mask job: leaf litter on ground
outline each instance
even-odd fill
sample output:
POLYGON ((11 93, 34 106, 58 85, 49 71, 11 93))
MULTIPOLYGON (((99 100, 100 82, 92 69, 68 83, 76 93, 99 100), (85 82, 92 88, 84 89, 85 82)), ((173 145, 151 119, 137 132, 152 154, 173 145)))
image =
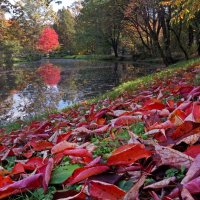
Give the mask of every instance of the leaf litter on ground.
POLYGON ((107 199, 111 200, 124 199, 161 199, 165 200, 174 199, 198 199, 200 192, 200 86, 190 77, 195 77, 200 66, 194 66, 183 70, 179 70, 169 77, 154 80, 148 87, 143 85, 132 92, 126 92, 113 100, 105 99, 93 104, 88 104, 84 102, 78 107, 69 109, 57 114, 50 114, 45 121, 34 121, 18 130, 14 130, 9 133, 2 129, 0 133, 0 199, 65 199, 107 199))

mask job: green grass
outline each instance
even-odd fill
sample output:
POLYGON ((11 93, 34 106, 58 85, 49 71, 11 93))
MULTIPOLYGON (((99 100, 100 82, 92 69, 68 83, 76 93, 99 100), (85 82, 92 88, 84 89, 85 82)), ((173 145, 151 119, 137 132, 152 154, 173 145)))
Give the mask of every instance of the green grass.
POLYGON ((101 96, 95 98, 87 101, 89 103, 94 103, 100 100, 100 99, 104 99, 108 98, 113 99, 119 96, 125 92, 131 92, 140 87, 141 85, 148 86, 153 83, 157 79, 163 79, 163 77, 169 77, 173 75, 176 70, 181 69, 186 69, 191 66, 193 65, 200 64, 200 57, 192 59, 185 61, 181 61, 175 64, 171 65, 165 69, 159 72, 136 79, 132 81, 130 81, 123 83, 117 87, 101 96))
POLYGON ((0 126, 0 128, 5 128, 5 132, 8 133, 12 132, 13 131, 19 130, 21 127, 21 123, 17 122, 13 122, 9 123, 5 125, 0 126))

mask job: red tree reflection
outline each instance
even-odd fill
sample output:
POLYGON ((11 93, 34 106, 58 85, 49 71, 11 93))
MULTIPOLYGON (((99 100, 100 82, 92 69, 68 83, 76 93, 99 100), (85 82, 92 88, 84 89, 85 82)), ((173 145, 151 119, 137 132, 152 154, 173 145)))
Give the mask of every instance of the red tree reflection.
POLYGON ((53 86, 58 84, 61 78, 60 75, 60 69, 56 66, 54 66, 54 65, 50 63, 47 63, 39 67, 38 72, 41 77, 42 75, 42 78, 44 82, 45 83, 50 86, 53 86))

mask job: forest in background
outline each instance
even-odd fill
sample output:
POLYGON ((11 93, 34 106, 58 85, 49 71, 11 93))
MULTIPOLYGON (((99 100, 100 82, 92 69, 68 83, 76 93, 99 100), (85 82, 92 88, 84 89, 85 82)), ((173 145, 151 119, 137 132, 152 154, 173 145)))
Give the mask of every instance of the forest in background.
MULTIPOLYGON (((168 65, 177 61, 177 59, 186 59, 200 54, 200 6, 197 0, 178 0, 174 1, 158 0, 93 0, 75 1, 70 7, 61 9, 57 12, 53 11, 52 4, 53 0, 21 0, 14 4, 7 0, 1 0, 0 3, 0 62, 8 64, 14 61, 12 58, 25 58, 29 60, 39 59, 42 54, 37 47, 37 41, 42 30, 46 27, 54 28, 58 35, 60 46, 51 56, 54 57, 64 57, 70 55, 112 55, 116 57, 130 56, 134 59, 157 58, 161 58, 164 64, 168 65), (10 13, 10 19, 5 18, 5 13, 10 13)), ((59 4, 61 1, 53 1, 59 4)))

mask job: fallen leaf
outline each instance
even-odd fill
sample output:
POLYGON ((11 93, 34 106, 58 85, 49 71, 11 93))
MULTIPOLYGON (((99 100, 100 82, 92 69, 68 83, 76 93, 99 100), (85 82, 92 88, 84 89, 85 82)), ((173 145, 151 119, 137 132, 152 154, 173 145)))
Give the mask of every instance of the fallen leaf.
POLYGON ((93 155, 86 149, 66 149, 68 150, 64 150, 63 154, 66 155, 78 157, 84 158, 83 159, 86 163, 87 161, 87 163, 92 161, 93 157, 93 155))
POLYGON ((67 165, 59 166, 55 169, 52 172, 50 183, 53 184, 59 184, 63 183, 66 179, 70 177, 76 169, 80 168, 81 167, 77 164, 69 164, 67 165))
POLYGON ((194 158, 200 154, 200 145, 196 145, 188 147, 184 153, 189 156, 193 157, 194 158))
POLYGON ((49 162, 44 166, 42 166, 39 170, 38 169, 39 173, 43 174, 43 186, 45 193, 47 190, 48 186, 51 176, 51 175, 53 168, 54 164, 53 162, 53 158, 51 158, 47 161, 49 162))
POLYGON ((15 174, 19 174, 25 172, 24 165, 20 163, 17 163, 13 168, 11 173, 14 175, 15 174))
POLYGON ((181 192, 181 194, 182 200, 194 200, 194 199, 190 193, 186 188, 183 188, 181 192))
POLYGON ((41 187, 42 183, 42 174, 34 174, 36 175, 32 175, 22 180, 15 182, 14 182, 10 184, 0 188, 0 199, 2 199, 14 194, 20 193, 26 191, 34 189, 41 187))
POLYGON ((155 102, 151 103, 147 105, 146 105, 141 109, 148 110, 153 110, 153 109, 157 110, 161 110, 165 108, 165 105, 162 103, 158 102, 155 102))
POLYGON ((51 150, 51 154, 54 154, 59 153, 65 150, 66 149, 72 149, 77 147, 77 144, 76 143, 72 143, 65 141, 63 141, 59 143, 54 146, 53 147, 51 150))
POLYGON ((177 141, 176 144, 181 144, 179 143, 183 142, 189 145, 193 145, 194 144, 199 140, 200 136, 200 131, 199 133, 192 135, 186 137, 177 141))
POLYGON ((176 177, 171 177, 166 179, 165 179, 161 181, 159 181, 155 183, 145 186, 144 189, 150 189, 148 188, 154 189, 158 189, 163 188, 168 186, 170 182, 174 182, 176 179, 176 177))
POLYGON ((47 149, 51 149, 53 146, 54 145, 50 142, 46 141, 31 141, 30 144, 33 148, 35 152, 36 151, 42 151, 47 149))
POLYGON ((155 149, 156 153, 160 156, 161 162, 157 164, 160 165, 166 165, 173 166, 179 168, 181 168, 182 166, 186 166, 184 167, 189 168, 194 160, 192 157, 185 155, 185 154, 173 149, 169 147, 159 146, 161 145, 157 145, 159 144, 155 145, 155 149))
POLYGON ((139 190, 140 188, 144 183, 146 179, 146 175, 142 175, 136 184, 134 184, 134 185, 126 194, 123 200, 135 200, 139 198, 139 190))
POLYGON ((13 180, 9 177, 11 176, 1 176, 0 174, 0 188, 4 187, 5 186, 13 183, 13 180))
POLYGON ((47 159, 44 160, 40 157, 33 157, 31 158, 23 165, 26 170, 35 170, 37 167, 37 169, 47 164, 47 159))
POLYGON ((147 158, 151 156, 152 153, 150 151, 146 150, 144 145, 142 144, 126 144, 128 145, 124 145, 113 151, 111 155, 108 159, 107 164, 110 165, 127 165, 132 164, 136 161, 143 158, 147 158))
POLYGON ((91 181, 88 186, 88 190, 89 196, 93 197, 91 198, 101 199, 118 200, 124 199, 123 198, 125 194, 125 191, 122 190, 116 186, 112 184, 107 183, 99 181, 91 181))
POLYGON ((192 131, 193 127, 193 124, 190 122, 184 121, 186 122, 184 122, 179 126, 178 127, 173 133, 172 132, 171 138, 174 139, 174 140, 179 138, 183 136, 191 131, 192 131))
POLYGON ((198 155, 194 160, 194 161, 191 165, 182 181, 181 180, 181 184, 184 184, 188 182, 194 178, 198 177, 200 174, 200 155, 198 155))
MULTIPOLYGON (((87 195, 83 193, 83 189, 78 193, 74 191, 68 191, 70 190, 60 193, 62 192, 59 192, 61 196, 64 196, 64 198, 55 198, 57 200, 84 200, 88 197, 85 196, 87 195)), ((57 197, 58 195, 58 194, 56 195, 57 197)), ((53 196, 55 197, 55 195, 53 196)))
POLYGON ((186 121, 191 121, 196 123, 200 123, 200 103, 198 102, 193 102, 191 113, 189 114, 185 120, 186 121))
POLYGON ((142 118, 142 116, 140 115, 136 116, 122 116, 112 120, 111 119, 111 123, 113 127, 118 126, 127 126, 131 124, 136 122, 140 122, 142 118))
POLYGON ((191 194, 195 194, 200 193, 200 176, 183 185, 183 187, 185 187, 191 194))
POLYGON ((108 170, 109 168, 108 166, 104 165, 96 165, 94 166, 84 167, 76 169, 72 175, 72 176, 67 179, 64 183, 65 184, 68 186, 81 181, 91 176, 99 174, 108 170))
POLYGON ((179 126, 184 123, 184 119, 187 117, 184 111, 180 110, 181 109, 177 109, 171 113, 169 117, 169 119, 175 126, 179 126))

